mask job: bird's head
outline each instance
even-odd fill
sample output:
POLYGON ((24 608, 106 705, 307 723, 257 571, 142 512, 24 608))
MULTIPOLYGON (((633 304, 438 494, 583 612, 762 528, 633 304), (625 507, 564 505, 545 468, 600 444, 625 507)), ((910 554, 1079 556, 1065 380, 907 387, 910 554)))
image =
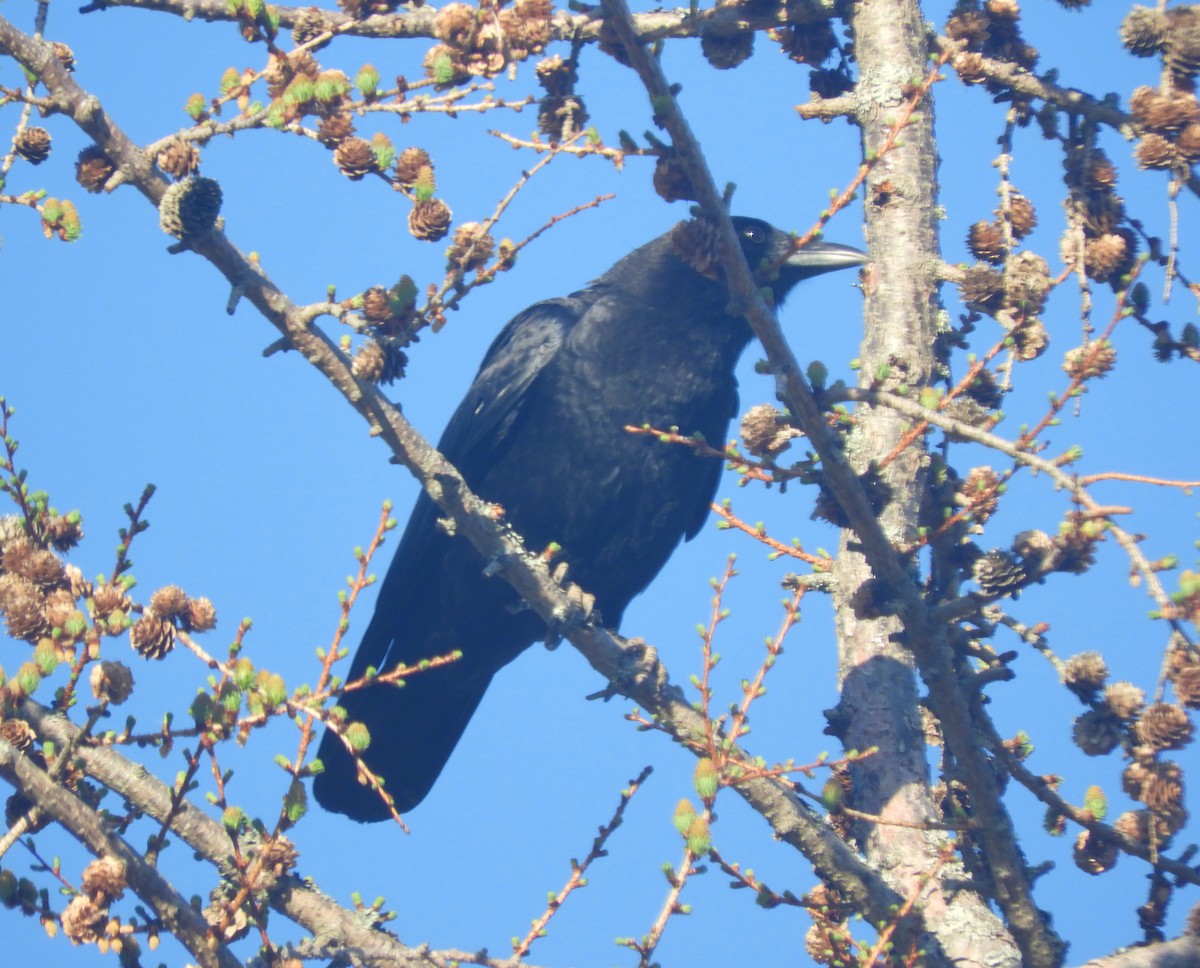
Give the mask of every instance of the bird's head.
POLYGON ((797 249, 793 237, 761 220, 735 215, 731 220, 749 266, 763 282, 771 285, 777 303, 799 282, 823 273, 865 264, 871 260, 868 254, 851 246, 815 240, 797 249))
MULTIPOLYGON (((671 309, 681 316, 695 318, 697 312, 712 312, 717 320, 726 318, 730 294, 723 281, 716 235, 712 225, 699 217, 680 222, 669 231, 626 256, 592 284, 592 291, 617 290, 630 295, 641 304, 671 309)), ((748 264, 760 285, 770 286, 777 306, 797 283, 822 273, 862 265, 870 261, 869 254, 850 246, 825 242, 811 242, 798 248, 793 237, 764 221, 736 215, 731 220, 748 264)))

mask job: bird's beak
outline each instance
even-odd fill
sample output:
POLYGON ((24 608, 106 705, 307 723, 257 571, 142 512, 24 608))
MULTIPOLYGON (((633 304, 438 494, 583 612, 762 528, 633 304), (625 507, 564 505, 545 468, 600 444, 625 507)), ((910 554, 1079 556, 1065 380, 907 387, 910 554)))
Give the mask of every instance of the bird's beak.
POLYGON ((805 277, 812 276, 827 272, 867 264, 870 260, 869 254, 848 245, 819 241, 813 241, 801 248, 793 250, 781 265, 797 270, 805 277))

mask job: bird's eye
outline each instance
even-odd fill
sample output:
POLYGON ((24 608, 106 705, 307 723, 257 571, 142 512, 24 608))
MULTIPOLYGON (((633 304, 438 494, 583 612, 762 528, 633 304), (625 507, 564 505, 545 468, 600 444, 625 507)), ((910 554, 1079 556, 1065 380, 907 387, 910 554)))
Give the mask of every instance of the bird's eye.
POLYGON ((753 245, 762 245, 766 240, 766 232, 763 226, 756 224, 746 225, 742 230, 742 237, 753 245))

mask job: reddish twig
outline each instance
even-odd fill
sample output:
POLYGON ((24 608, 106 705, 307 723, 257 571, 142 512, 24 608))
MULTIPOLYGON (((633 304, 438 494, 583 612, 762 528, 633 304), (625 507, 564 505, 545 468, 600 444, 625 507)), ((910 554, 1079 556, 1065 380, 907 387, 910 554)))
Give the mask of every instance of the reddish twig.
POLYGON ((710 504, 711 510, 719 516, 728 528, 735 529, 749 535, 771 549, 770 557, 774 559, 783 556, 791 557, 809 563, 817 572, 828 572, 832 566, 830 559, 805 552, 801 547, 785 544, 769 536, 762 524, 751 525, 738 517, 731 510, 730 502, 725 501, 720 504, 714 503, 710 504))
POLYGON ((530 931, 523 940, 513 945, 513 957, 518 960, 525 957, 535 940, 546 935, 546 926, 572 892, 588 884, 584 875, 591 863, 607 855, 606 843, 623 821, 623 815, 630 800, 654 769, 647 765, 622 793, 617 808, 608 824, 600 827, 598 836, 594 839, 591 850, 582 862, 571 861, 572 873, 566 884, 550 901, 545 911, 534 923, 530 931))

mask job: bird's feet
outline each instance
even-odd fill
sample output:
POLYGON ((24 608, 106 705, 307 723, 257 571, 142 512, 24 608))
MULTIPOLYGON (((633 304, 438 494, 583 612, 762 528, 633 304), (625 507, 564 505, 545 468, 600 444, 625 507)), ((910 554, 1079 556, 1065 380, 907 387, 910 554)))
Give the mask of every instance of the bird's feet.
POLYGON ((580 586, 566 581, 567 562, 559 562, 552 572, 552 577, 563 589, 566 594, 567 600, 565 604, 556 609, 548 626, 545 644, 548 649, 553 650, 571 630, 589 621, 593 616, 595 597, 580 586))
POLYGON ((667 684, 666 671, 658 661, 656 649, 639 637, 627 640, 617 670, 610 683, 606 688, 587 696, 588 700, 601 699, 607 701, 615 696, 628 694, 632 690, 642 688, 648 683, 657 691, 667 684))

